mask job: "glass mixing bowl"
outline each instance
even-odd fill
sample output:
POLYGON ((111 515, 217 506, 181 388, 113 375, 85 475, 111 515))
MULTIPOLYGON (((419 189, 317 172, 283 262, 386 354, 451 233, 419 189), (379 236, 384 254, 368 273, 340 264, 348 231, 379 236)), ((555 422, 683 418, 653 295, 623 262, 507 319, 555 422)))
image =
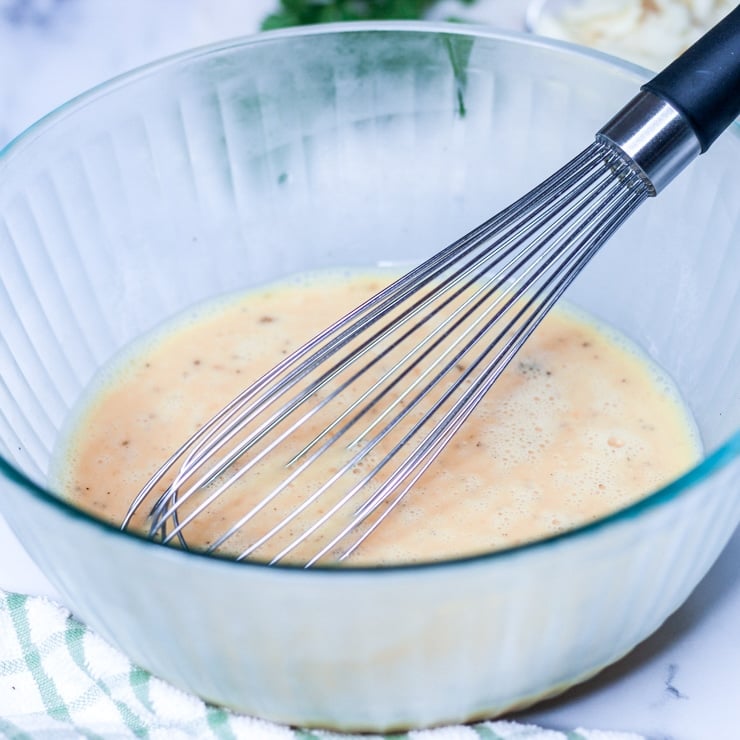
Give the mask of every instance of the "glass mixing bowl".
POLYGON ((101 365, 139 335, 195 302, 307 269, 419 261, 498 210, 590 143, 594 132, 638 89, 642 71, 600 55, 533 38, 445 25, 387 24, 292 30, 212 46, 162 61, 97 88, 43 119, 4 150, 0 157, 0 447, 3 488, 0 509, 21 541, 78 616, 144 668, 208 700, 280 722, 358 730, 388 730, 489 717, 558 692, 618 659, 658 627, 685 599, 721 551, 740 518, 740 341, 740 248, 740 135, 736 127, 656 200, 651 200, 599 255, 569 291, 570 300, 624 331, 673 376, 696 418, 707 454, 697 467, 645 500, 595 524, 529 546, 435 565, 343 570, 238 563, 162 547, 96 520, 61 501, 46 484, 52 454, 68 416, 101 365))

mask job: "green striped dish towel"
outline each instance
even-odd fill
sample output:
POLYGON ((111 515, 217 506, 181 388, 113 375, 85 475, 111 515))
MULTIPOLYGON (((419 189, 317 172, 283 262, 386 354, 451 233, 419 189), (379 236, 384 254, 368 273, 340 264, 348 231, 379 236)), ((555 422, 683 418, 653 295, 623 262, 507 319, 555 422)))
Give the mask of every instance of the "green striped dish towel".
MULTIPOLYGON (((71 740, 79 738, 123 739, 141 737, 172 740, 183 738, 246 738, 257 740, 333 740, 351 737, 329 732, 294 729, 240 715, 212 706, 173 687, 131 664, 127 658, 75 619, 63 608, 45 599, 0 591, 0 737, 16 740, 71 740)), ((508 721, 493 721, 471 725, 410 732, 401 737, 418 740, 639 740, 637 735, 583 730, 565 733, 508 721)))

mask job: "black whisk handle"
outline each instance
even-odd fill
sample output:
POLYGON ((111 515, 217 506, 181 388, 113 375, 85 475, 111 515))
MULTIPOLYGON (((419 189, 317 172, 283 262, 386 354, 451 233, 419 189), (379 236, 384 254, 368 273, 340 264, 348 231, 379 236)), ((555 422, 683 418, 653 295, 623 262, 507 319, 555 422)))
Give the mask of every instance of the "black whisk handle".
POLYGON ((672 63, 642 87, 672 105, 686 120, 692 128, 701 146, 702 153, 706 151, 720 134, 740 115, 740 4, 672 63))

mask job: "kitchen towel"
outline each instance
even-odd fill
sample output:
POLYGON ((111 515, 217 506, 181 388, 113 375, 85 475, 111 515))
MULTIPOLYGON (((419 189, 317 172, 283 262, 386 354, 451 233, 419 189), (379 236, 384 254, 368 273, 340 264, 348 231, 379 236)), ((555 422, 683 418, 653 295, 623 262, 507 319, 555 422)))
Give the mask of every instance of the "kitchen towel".
MULTIPOLYGON (((141 737, 171 740, 194 738, 269 740, 344 740, 353 736, 325 731, 296 729, 237 714, 210 705, 173 687, 134 665, 121 653, 70 615, 66 609, 45 599, 0 591, 0 736, 15 740, 76 740, 80 738, 124 739, 141 737)), ((580 729, 564 732, 508 721, 490 721, 470 725, 415 731, 393 736, 394 740, 612 740, 639 740, 640 736, 633 734, 580 729)), ((357 735, 358 740, 370 740, 379 736, 357 735)))

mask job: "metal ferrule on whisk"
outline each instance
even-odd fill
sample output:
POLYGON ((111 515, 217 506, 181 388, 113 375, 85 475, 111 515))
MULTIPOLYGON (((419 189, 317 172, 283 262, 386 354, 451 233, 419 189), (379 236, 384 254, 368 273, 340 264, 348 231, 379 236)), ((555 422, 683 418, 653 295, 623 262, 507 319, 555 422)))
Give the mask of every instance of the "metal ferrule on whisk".
POLYGON ((692 127, 681 113, 666 101, 649 91, 643 90, 616 114, 596 135, 597 140, 619 150, 633 163, 637 171, 647 183, 653 196, 660 192, 694 159, 701 153, 701 145, 692 127))

